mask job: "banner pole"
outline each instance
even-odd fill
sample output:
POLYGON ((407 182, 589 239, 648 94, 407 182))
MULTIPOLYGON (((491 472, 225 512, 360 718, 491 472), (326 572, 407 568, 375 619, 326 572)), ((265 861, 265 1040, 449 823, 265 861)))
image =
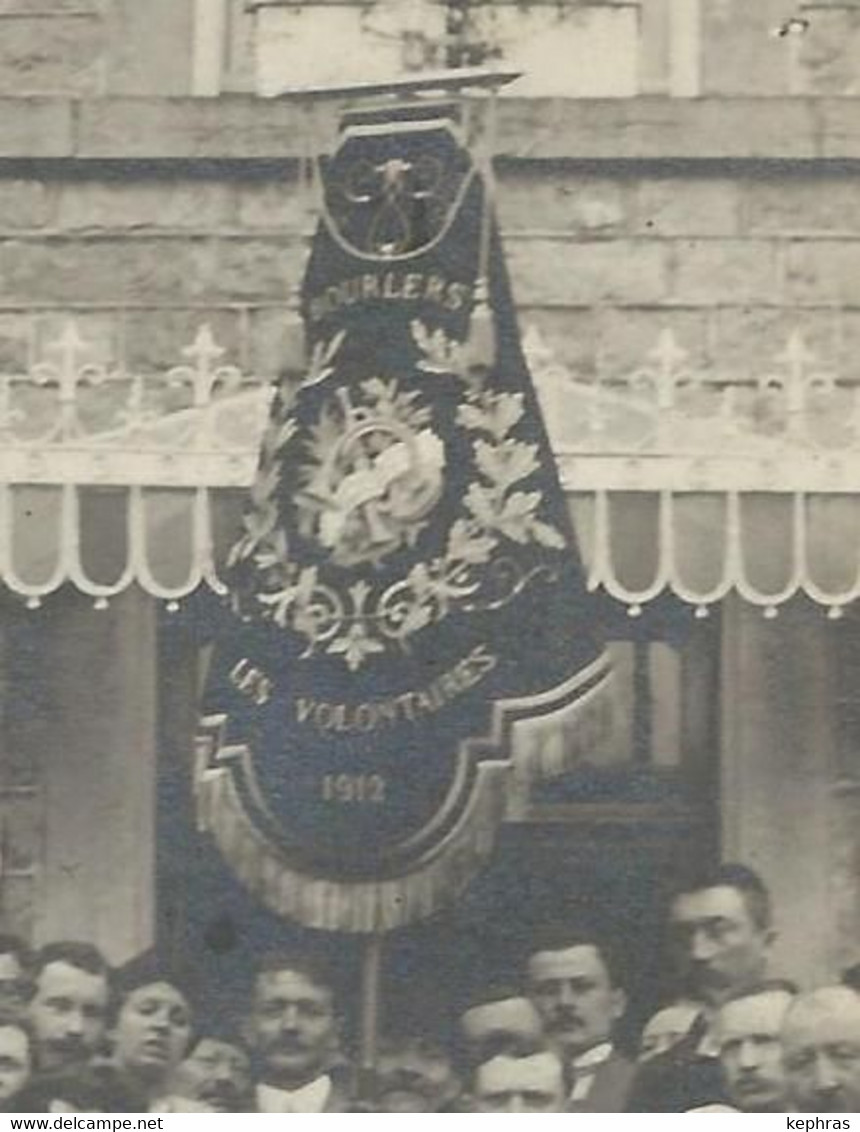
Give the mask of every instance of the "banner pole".
POLYGON ((359 1077, 358 1083, 360 1099, 367 1100, 373 1095, 377 1064, 380 1012, 380 983, 384 938, 382 934, 375 933, 367 936, 363 944, 361 967, 359 1077))

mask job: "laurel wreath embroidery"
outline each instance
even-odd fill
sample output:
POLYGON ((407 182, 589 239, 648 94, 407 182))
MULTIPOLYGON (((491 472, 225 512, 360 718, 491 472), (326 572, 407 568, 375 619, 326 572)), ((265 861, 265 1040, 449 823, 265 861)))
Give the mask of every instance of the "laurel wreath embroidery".
MULTIPOLYGON (((565 551, 563 534, 540 517, 543 492, 523 489, 523 483, 539 470, 538 446, 518 439, 515 432, 525 413, 523 394, 493 391, 467 366, 465 346, 417 321, 412 324, 413 337, 422 353, 419 369, 462 382, 463 399, 457 410, 457 423, 470 433, 477 475, 464 494, 461 512, 451 525, 443 554, 414 564, 404 578, 378 593, 363 579, 343 589, 322 580, 317 566, 301 566, 290 558, 288 540, 278 512, 281 458, 298 433, 287 390, 281 388, 264 438, 258 474, 251 490, 251 508, 244 520, 244 532, 231 551, 230 565, 252 565, 251 591, 263 616, 283 628, 290 628, 308 641, 305 657, 320 649, 343 660, 352 672, 393 646, 407 649, 409 638, 427 626, 445 619, 454 609, 466 611, 503 605, 514 598, 542 568, 525 572, 504 555, 505 544, 536 544, 550 550, 565 551)), ((430 414, 414 404, 415 395, 398 393, 397 383, 372 377, 359 385, 364 397, 377 412, 382 401, 395 416, 405 414, 413 426, 425 425, 430 414)), ((332 375, 344 333, 316 347, 301 387, 315 385, 332 375)), ((320 451, 333 441, 334 422, 320 420, 314 442, 320 451)), ((313 459, 305 483, 315 481, 313 459)), ((359 550, 347 550, 346 565, 359 550)))
POLYGON ((301 487, 294 495, 301 533, 324 547, 335 565, 350 567, 367 560, 376 563, 404 545, 412 546, 443 492, 445 455, 443 442, 432 429, 432 410, 421 402, 419 391, 401 392, 396 381, 373 377, 360 382, 356 389, 341 388, 323 408, 316 423, 311 426, 306 444, 310 457, 300 473, 301 487))

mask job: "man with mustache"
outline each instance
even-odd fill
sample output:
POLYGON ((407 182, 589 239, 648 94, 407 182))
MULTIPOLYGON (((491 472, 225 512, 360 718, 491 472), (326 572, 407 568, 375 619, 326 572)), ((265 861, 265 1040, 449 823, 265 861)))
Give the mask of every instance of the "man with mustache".
POLYGON ((771 980, 740 994, 724 1003, 715 1020, 714 1035, 729 1099, 738 1111, 780 1113, 787 1111, 786 1084, 780 1041, 780 1035, 785 1017, 797 993, 797 989, 792 983, 782 980, 771 980))
POLYGON ((743 864, 727 863, 698 876, 679 888, 671 901, 668 924, 681 1001, 694 1004, 696 1011, 689 1033, 671 1049, 640 1066, 628 1106, 630 1112, 682 1112, 728 1101, 713 1028, 721 1004, 759 984, 765 977, 769 955, 774 936, 769 892, 760 876, 743 864))
POLYGON ((433 1113, 456 1110, 454 1106, 460 1092, 460 1084, 450 1056, 441 1042, 433 1037, 416 1034, 407 1034, 398 1037, 390 1036, 380 1043, 374 1082, 374 1098, 372 1111, 385 1113, 404 1112, 433 1113))
POLYGON ((30 978, 31 955, 28 948, 20 937, 9 934, 0 934, 0 1011, 11 1012, 23 1010, 31 993, 30 978))
POLYGON ((819 989, 797 998, 786 1016, 782 1033, 783 1055, 790 1099, 793 1103, 792 1111, 811 1113, 860 1113, 860 995, 848 986, 833 986, 819 989))
POLYGON ((157 1111, 253 1112, 250 1058, 237 1042, 217 1036, 202 1035, 195 1040, 183 1060, 177 1067, 170 1081, 169 1093, 157 1111))
POLYGON ((36 1064, 40 1073, 55 1073, 84 1065, 103 1048, 110 994, 111 972, 102 954, 91 944, 73 941, 64 941, 46 945, 37 953, 32 968, 32 995, 28 1007, 28 1017, 35 1041, 36 1064))
POLYGON ((255 979, 250 1013, 245 1028, 245 1036, 252 1053, 258 1076, 255 1095, 256 1110, 260 1112, 287 1113, 343 1112, 351 1110, 350 1090, 340 1071, 342 1060, 340 1056, 341 1018, 337 1006, 333 980, 323 964, 314 957, 296 952, 268 957, 262 962, 255 979))
POLYGON ((775 934, 772 927, 769 895, 761 879, 750 869, 742 865, 723 865, 711 875, 678 892, 671 905, 669 926, 683 990, 687 997, 699 1003, 705 1013, 711 1015, 727 999, 759 982, 764 976, 769 954, 775 934))
POLYGON ((542 1018, 546 1035, 562 1056, 569 1086, 567 1110, 583 1112, 623 1112, 634 1073, 634 1065, 617 1052, 613 1043, 613 1030, 626 1010, 626 994, 619 982, 616 964, 606 944, 587 936, 562 935, 545 941, 531 954, 527 966, 527 992, 542 1018))

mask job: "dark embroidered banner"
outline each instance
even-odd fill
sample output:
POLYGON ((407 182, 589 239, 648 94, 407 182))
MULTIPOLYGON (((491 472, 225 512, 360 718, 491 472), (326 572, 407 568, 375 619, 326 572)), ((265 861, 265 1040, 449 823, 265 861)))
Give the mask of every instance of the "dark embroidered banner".
POLYGON ((309 360, 305 373, 277 391, 242 537, 233 552, 234 629, 215 647, 198 758, 199 815, 233 867, 268 906, 309 926, 352 931, 383 931, 431 913, 456 896, 491 851, 510 779, 562 771, 603 740, 610 723, 605 661, 597 643, 568 513, 520 345, 515 313, 484 181, 460 140, 454 116, 436 110, 350 118, 324 171, 324 208, 305 277, 302 308, 309 360))

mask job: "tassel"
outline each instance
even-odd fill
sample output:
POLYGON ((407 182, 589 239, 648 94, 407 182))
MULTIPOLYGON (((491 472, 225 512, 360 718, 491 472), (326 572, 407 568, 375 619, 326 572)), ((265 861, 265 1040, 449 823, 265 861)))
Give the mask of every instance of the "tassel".
POLYGON ((283 340, 283 352, 281 360, 281 376, 291 385, 298 385, 307 367, 307 355, 304 325, 300 313, 300 298, 297 289, 294 289, 290 306, 286 313, 283 340))
POLYGON ((474 301, 470 318, 468 337, 466 343, 466 352, 469 368, 491 369, 495 363, 496 353, 496 340, 494 315, 489 305, 487 279, 482 277, 476 281, 474 301))

